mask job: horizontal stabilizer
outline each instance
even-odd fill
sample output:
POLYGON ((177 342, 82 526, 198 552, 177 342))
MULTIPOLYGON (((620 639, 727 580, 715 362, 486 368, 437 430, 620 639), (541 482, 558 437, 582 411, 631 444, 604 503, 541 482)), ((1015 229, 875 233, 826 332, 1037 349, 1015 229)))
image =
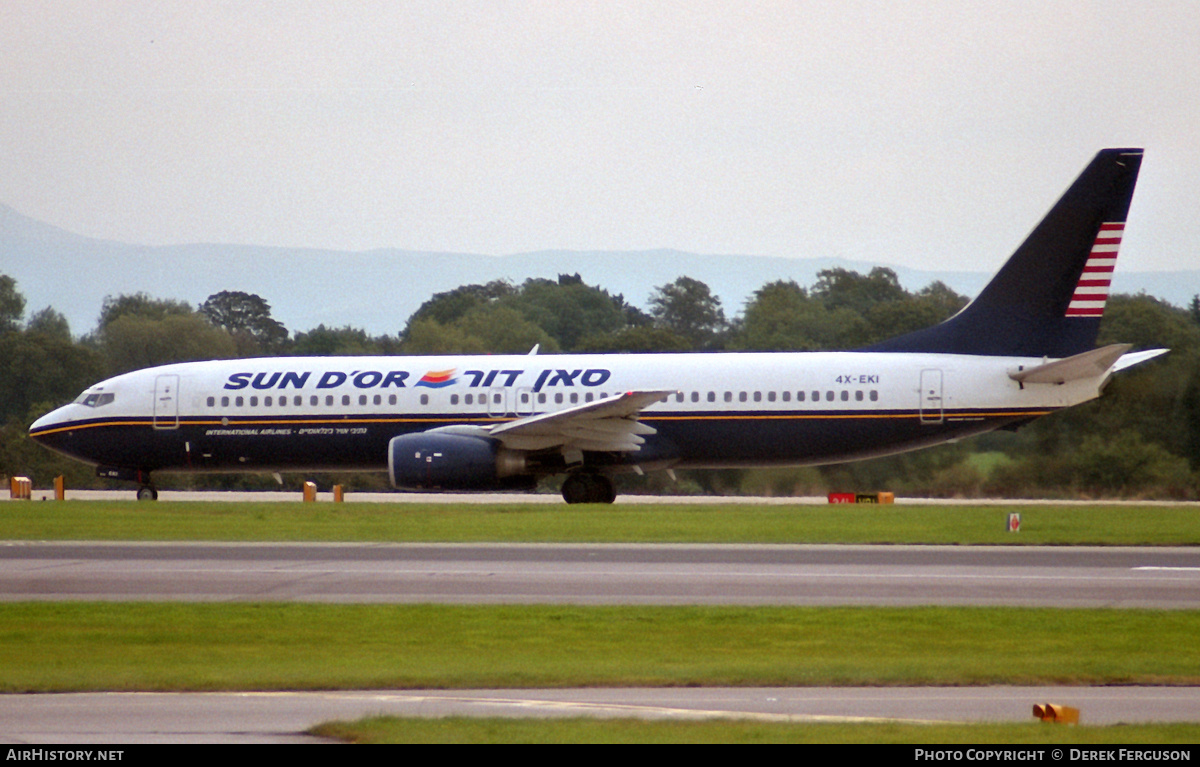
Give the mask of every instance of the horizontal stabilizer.
POLYGON ((1114 344, 1034 367, 1009 371, 1009 377, 1021 383, 1042 384, 1062 384, 1069 381, 1099 377, 1107 373, 1133 345, 1127 344, 1114 344))
POLYGON ((1113 372, 1117 372, 1157 357, 1170 351, 1169 349, 1152 349, 1124 355, 1113 365, 1113 372))

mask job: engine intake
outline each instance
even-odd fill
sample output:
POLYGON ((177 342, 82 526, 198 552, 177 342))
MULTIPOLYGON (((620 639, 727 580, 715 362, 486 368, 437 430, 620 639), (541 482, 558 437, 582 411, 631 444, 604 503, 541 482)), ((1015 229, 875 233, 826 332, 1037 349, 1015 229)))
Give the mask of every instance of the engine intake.
POLYGON ((537 479, 530 473, 523 453, 504 448, 498 440, 468 435, 423 432, 396 437, 389 442, 388 453, 389 478, 393 486, 402 490, 482 491, 532 488, 537 479))

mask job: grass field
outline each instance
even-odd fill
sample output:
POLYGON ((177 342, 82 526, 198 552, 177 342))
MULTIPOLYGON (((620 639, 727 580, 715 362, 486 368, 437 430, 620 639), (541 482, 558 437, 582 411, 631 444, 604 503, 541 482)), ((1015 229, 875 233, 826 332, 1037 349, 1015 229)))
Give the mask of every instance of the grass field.
POLYGON ((136 691, 633 686, 1011 685, 1200 685, 1200 611, 991 608, 882 608, 561 606, 121 603, 0 603, 0 692, 104 690, 136 691))
POLYGON ((360 743, 739 743, 856 744, 860 743, 953 745, 990 743, 1039 745, 1118 744, 1138 745, 1155 744, 1155 751, 1171 745, 1188 747, 1200 741, 1200 725, 1186 724, 1156 725, 1073 726, 1067 727, 1032 722, 1025 724, 939 724, 863 723, 825 724, 763 722, 739 720, 685 721, 653 721, 630 719, 570 719, 562 720, 462 718, 430 719, 379 717, 352 722, 332 723, 312 729, 312 734, 360 743))
POLYGON ((1200 545, 1200 513, 1194 505, 1070 506, 1046 504, 1015 507, 976 505, 820 505, 774 506, 734 502, 718 505, 579 505, 483 504, 359 503, 331 504, 189 502, 65 501, 0 503, 0 540, 199 540, 224 541, 542 542, 832 543, 1064 545, 1200 545), (1021 513, 1021 532, 1005 530, 1009 512, 1021 513))

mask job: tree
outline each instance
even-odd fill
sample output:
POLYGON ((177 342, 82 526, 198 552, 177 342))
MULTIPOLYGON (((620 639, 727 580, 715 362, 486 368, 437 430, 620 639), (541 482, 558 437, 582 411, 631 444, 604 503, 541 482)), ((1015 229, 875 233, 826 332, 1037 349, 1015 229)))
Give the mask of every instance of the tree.
MULTIPOLYGON (((418 320, 433 320, 444 325, 452 322, 462 317, 470 310, 481 304, 485 304, 516 293, 516 288, 506 280, 497 280, 484 284, 474 284, 461 286, 452 290, 436 294, 421 305, 408 320, 408 327, 418 320)), ((408 332, 407 327, 403 335, 408 332)))
POLYGON ((134 294, 123 294, 116 297, 106 296, 103 301, 97 329, 98 334, 102 336, 106 328, 117 319, 124 316, 132 316, 161 321, 169 316, 183 316, 193 314, 193 309, 187 302, 170 299, 155 299, 142 291, 134 294))
POLYGON ((15 280, 0 274, 0 423, 11 421, 28 423, 33 412, 44 403, 47 407, 59 405, 72 399, 84 388, 103 374, 98 354, 72 341, 65 317, 48 307, 35 314, 24 330, 18 326, 24 311, 25 299, 16 289, 15 280))
POLYGON ((603 353, 656 353, 687 352, 693 349, 691 341, 667 329, 647 326, 631 326, 607 333, 591 334, 580 339, 576 351, 603 353))
POLYGON ((936 325, 952 316, 967 304, 967 299, 955 292, 939 281, 930 284, 914 295, 905 292, 901 298, 874 303, 868 306, 863 315, 866 322, 867 333, 854 345, 864 345, 936 325))
POLYGON ((728 328, 720 302, 705 283, 682 275, 675 282, 657 287, 650 299, 651 314, 655 319, 656 325, 671 331, 691 341, 695 349, 713 348, 719 335, 728 328))
POLYGON ((381 353, 379 346, 363 329, 346 326, 339 328, 327 328, 323 323, 316 328, 307 332, 296 333, 290 352, 298 356, 354 356, 371 355, 381 353))
POLYGON ((732 341, 734 348, 746 350, 773 351, 805 351, 839 349, 861 344, 868 331, 864 318, 849 308, 831 309, 793 281, 777 281, 763 285, 747 303, 741 326, 732 341))
POLYGON ((225 329, 237 341, 239 354, 246 356, 262 352, 275 353, 281 352, 287 342, 289 333, 283 324, 272 318, 269 303, 258 295, 237 291, 223 291, 208 297, 200 307, 200 312, 215 326, 225 329))
POLYGON ((37 330, 25 330, 0 334, 0 424, 9 419, 31 420, 30 415, 39 405, 58 406, 75 398, 84 388, 102 378, 105 371, 100 355, 93 350, 74 342, 68 334, 48 333, 37 330))
POLYGON ((67 339, 71 339, 69 324, 65 316, 50 307, 46 307, 33 315, 26 325, 27 332, 36 333, 67 339))
POLYGON ((501 299, 498 303, 518 310, 526 319, 535 324, 556 340, 560 348, 572 350, 577 348, 580 340, 586 335, 611 332, 625 326, 625 320, 621 305, 602 289, 585 285, 580 277, 576 275, 559 275, 558 281, 530 279, 525 282, 518 293, 501 299))
POLYGON ((1101 323, 1098 344, 1131 343, 1140 348, 1170 348, 1174 355, 1200 348, 1200 327, 1193 323, 1189 312, 1148 295, 1115 294, 1109 297, 1101 323))
POLYGON ((119 316, 105 327, 101 347, 111 375, 168 363, 237 357, 237 349, 232 337, 224 330, 214 327, 201 315, 190 311, 186 314, 171 314, 160 319, 134 315, 119 316))
POLYGON ((25 297, 18 292, 15 279, 7 275, 0 274, 0 332, 15 330, 19 327, 25 306, 25 297))
POLYGON ((818 273, 818 279, 812 290, 812 295, 822 301, 831 309, 848 308, 864 316, 873 305, 905 299, 908 295, 900 284, 894 271, 884 267, 875 267, 866 276, 841 268, 823 270, 818 273))
POLYGON ((487 353, 504 354, 526 354, 536 345, 544 352, 558 351, 560 347, 556 340, 537 324, 526 318, 515 308, 502 305, 478 306, 454 324, 467 334, 483 341, 487 353))
POLYGON ((402 349, 405 354, 422 355, 451 354, 471 354, 486 353, 487 349, 484 341, 466 332, 456 323, 444 324, 432 319, 418 319, 410 323, 405 333, 402 349))

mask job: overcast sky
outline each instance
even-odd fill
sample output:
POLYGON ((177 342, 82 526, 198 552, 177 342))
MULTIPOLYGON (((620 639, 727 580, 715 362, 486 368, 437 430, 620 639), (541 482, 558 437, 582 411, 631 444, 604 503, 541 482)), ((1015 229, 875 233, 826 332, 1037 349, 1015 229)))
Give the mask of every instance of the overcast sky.
POLYGON ((1122 255, 1122 270, 1200 268, 1200 2, 1073 2, 1069 1, 909 2, 592 2, 196 2, 5 0, 0 12, 0 202, 48 223, 88 236, 145 244, 208 242, 353 249, 388 247, 501 255, 545 249, 680 249, 703 253, 803 257, 836 256, 928 268, 991 271, 1004 259, 1098 150, 1109 145, 1147 148, 1122 255))

